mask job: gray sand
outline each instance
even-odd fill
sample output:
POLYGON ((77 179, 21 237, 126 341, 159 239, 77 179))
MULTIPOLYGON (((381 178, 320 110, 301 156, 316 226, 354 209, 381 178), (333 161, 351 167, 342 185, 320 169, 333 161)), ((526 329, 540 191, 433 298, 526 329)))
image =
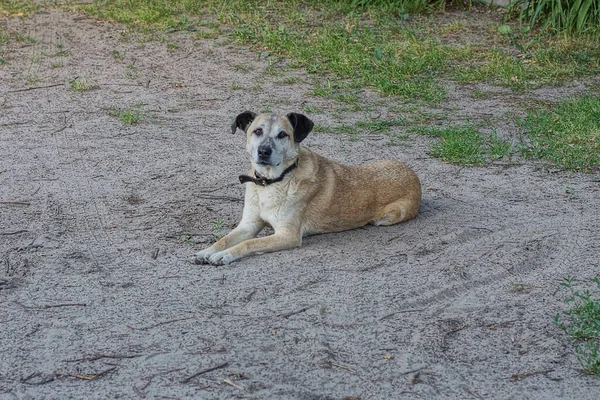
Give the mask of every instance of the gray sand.
MULTIPOLYGON (((481 168, 451 166, 428 155, 429 138, 412 136, 400 146, 388 146, 388 137, 371 132, 354 141, 336 134, 310 134, 304 144, 323 155, 351 165, 388 157, 408 163, 422 178, 424 197, 420 215, 414 220, 390 227, 373 227, 307 238, 301 248, 244 259, 225 267, 195 266, 192 254, 212 242, 217 218, 230 230, 241 217, 243 190, 236 177, 248 170, 243 135, 228 133, 232 117, 244 110, 301 111, 305 102, 318 105, 324 112, 310 116, 317 124, 331 125, 333 106, 328 99, 311 98, 306 84, 283 85, 283 76, 267 75, 267 63, 248 50, 174 34, 168 39, 179 48, 168 50, 165 43, 123 39, 121 26, 54 11, 20 19, 0 19, 10 29, 38 39, 37 44, 10 43, 0 73, 0 270, 0 398, 266 398, 321 399, 459 398, 596 399, 600 397, 599 381, 582 373, 571 344, 553 322, 554 314, 566 308, 559 282, 568 275, 588 280, 600 268, 600 185, 593 176, 548 169, 538 163, 481 168), (142 111, 140 124, 127 126, 111 115, 111 109, 134 105, 142 111), (90 83, 94 90, 71 91, 68 80, 77 77, 90 83), (59 49, 68 51, 68 57, 52 56, 59 49)), ((495 115, 510 122, 511 98, 501 94, 483 102, 468 98, 462 88, 450 88, 457 123, 495 115)), ((544 89, 528 95, 538 99, 553 99, 583 90, 577 85, 564 89, 544 89)), ((503 137, 517 137, 507 122, 503 137)), ((382 118, 395 117, 382 106, 382 118)), ((364 95, 364 103, 377 98, 364 95)))

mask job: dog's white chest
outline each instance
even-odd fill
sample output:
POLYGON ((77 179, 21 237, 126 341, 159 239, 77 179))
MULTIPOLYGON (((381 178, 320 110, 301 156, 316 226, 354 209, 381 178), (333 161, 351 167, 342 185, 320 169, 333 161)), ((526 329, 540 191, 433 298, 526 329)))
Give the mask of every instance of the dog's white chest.
POLYGON ((286 192, 273 187, 266 187, 264 188, 257 188, 257 199, 259 212, 259 216, 265 221, 272 225, 277 224, 277 220, 289 220, 290 207, 289 202, 289 198, 286 192))

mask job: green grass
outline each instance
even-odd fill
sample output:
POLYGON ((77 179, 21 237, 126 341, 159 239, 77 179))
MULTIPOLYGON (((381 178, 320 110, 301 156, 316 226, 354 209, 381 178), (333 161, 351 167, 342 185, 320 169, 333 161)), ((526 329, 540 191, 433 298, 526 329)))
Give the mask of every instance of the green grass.
POLYGON ((227 234, 227 230, 223 220, 219 215, 216 220, 213 222, 212 229, 213 241, 216 242, 227 234))
POLYGON ((490 161, 493 161, 510 155, 510 144, 501 140, 494 134, 486 136, 482 134, 476 129, 470 125, 463 127, 453 127, 443 128, 427 126, 414 127, 412 130, 418 133, 427 134, 438 138, 437 142, 433 143, 431 147, 431 155, 453 164, 462 165, 483 165, 490 161))
MULTIPOLYGON (((251 45, 256 51, 288 57, 291 66, 303 68, 310 73, 329 76, 331 82, 351 84, 356 88, 370 87, 385 95, 396 95, 413 100, 435 103, 445 98, 441 77, 463 82, 483 81, 519 89, 548 84, 557 84, 575 77, 600 73, 600 37, 596 35, 581 36, 576 39, 550 36, 502 22, 483 31, 480 26, 441 20, 435 15, 421 17, 410 14, 440 8, 444 1, 408 0, 301 1, 295 0, 261 2, 249 0, 176 0, 168 2, 153 0, 97 1, 82 8, 101 18, 109 18, 142 30, 194 30, 196 26, 205 26, 212 30, 225 25, 228 36, 239 43, 251 45)), ((322 95, 349 102, 356 101, 355 94, 340 93, 339 90, 321 91, 322 95)))
POLYGON ((109 115, 118 119, 125 125, 134 125, 140 123, 142 119, 142 112, 140 109, 141 105, 134 105, 123 108, 116 107, 112 107, 109 112, 109 115))
MULTIPOLYGON (((464 83, 483 82, 523 90, 542 85, 556 85, 572 79, 600 74, 600 35, 590 32, 575 37, 550 35, 543 31, 485 14, 477 14, 485 23, 472 23, 473 18, 452 19, 452 14, 427 14, 444 7, 445 1, 413 0, 288 0, 263 2, 256 0, 174 0, 169 2, 154 0, 102 0, 89 4, 69 6, 96 16, 124 23, 135 31, 149 32, 151 37, 161 39, 171 52, 178 50, 168 37, 171 32, 184 31, 197 38, 224 35, 231 42, 250 46, 257 56, 268 61, 267 74, 279 75, 283 68, 301 68, 311 75, 312 95, 337 101, 336 110, 366 113, 370 105, 363 101, 364 90, 374 90, 385 96, 398 96, 400 101, 413 104, 438 104, 446 100, 445 81, 464 83)), ((588 171, 598 169, 598 141, 597 127, 592 120, 597 114, 580 115, 579 120, 566 125, 569 111, 555 122, 557 111, 533 111, 523 124, 528 132, 526 155, 547 159, 566 168, 588 171)), ((462 164, 480 164, 509 155, 509 145, 493 135, 482 135, 473 128, 451 128, 427 132, 439 138, 432 147, 432 154, 450 162, 462 164)), ((0 11, 14 15, 36 9, 27 2, 0 0, 0 11)), ((354 126, 321 127, 325 132, 349 134, 353 141, 359 138, 358 132, 374 130, 372 126, 354 126)), ((247 89, 234 81, 231 89, 261 91, 261 80, 247 89)), ((486 93, 473 91, 472 98, 486 98, 486 93)), ((282 84, 295 84, 296 78, 284 78, 282 84)), ((2 31, 0 31, 0 65, 2 61, 2 31)), ((245 65, 241 59, 237 69, 242 73, 245 65)), ((123 123, 137 123, 133 115, 123 123)), ((127 76, 133 79, 138 75, 132 70, 127 76)), ((120 60, 122 55, 114 53, 115 60, 120 60)), ((14 34, 4 33, 9 40, 14 34)), ((594 112, 598 108, 592 105, 589 109, 594 112)))
POLYGON ((524 152, 527 156, 544 159, 564 168, 589 172, 600 171, 600 95, 592 95, 559 103, 554 109, 544 108, 529 112, 528 116, 520 122, 525 131, 527 142, 524 152))
POLYGON ((4 58, 3 58, 5 53, 4 46, 9 43, 10 38, 6 29, 1 26, 0 27, 0 66, 4 64, 5 62, 4 58))
POLYGON ((74 78, 69 81, 70 85, 70 89, 73 91, 87 91, 91 89, 92 89, 92 87, 87 79, 83 78, 74 78))
POLYGON ((346 135, 351 142, 359 141, 362 135, 367 134, 380 134, 390 137, 387 145, 394 146, 399 145, 409 137, 407 135, 395 133, 391 128, 399 126, 404 126, 408 123, 404 119, 396 118, 398 119, 358 121, 353 124, 326 125, 316 124, 312 130, 316 133, 325 133, 346 135))
POLYGON ((43 8, 41 4, 37 4, 32 1, 22 0, 0 0, 0 15, 3 14, 10 16, 23 16, 38 11, 43 8))
POLYGON ((596 0, 529 0, 525 1, 515 2, 512 6, 512 11, 519 14, 519 19, 523 22, 527 23, 531 26, 540 25, 545 29, 555 32, 581 33, 587 31, 600 32, 600 3, 596 0))
POLYGON ((571 308, 561 313, 556 314, 554 319, 555 323, 560 329, 564 331, 575 344, 575 349, 578 359, 587 374, 600 376, 600 278, 591 279, 597 287, 594 291, 586 290, 582 291, 576 290, 573 286, 573 278, 567 277, 561 285, 569 290, 569 296, 565 301, 571 308))

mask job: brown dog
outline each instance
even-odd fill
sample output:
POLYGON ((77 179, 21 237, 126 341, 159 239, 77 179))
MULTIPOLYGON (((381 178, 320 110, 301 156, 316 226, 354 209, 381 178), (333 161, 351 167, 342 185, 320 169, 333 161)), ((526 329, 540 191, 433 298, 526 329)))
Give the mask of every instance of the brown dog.
POLYGON ((196 263, 223 265, 252 254, 260 254, 300 246, 303 236, 322 233, 348 230, 369 224, 378 225, 391 225, 414 218, 418 214, 421 198, 421 188, 419 179, 411 169, 398 161, 386 160, 359 166, 345 166, 320 156, 299 145, 312 129, 314 123, 302 114, 291 113, 286 116, 260 114, 247 111, 237 116, 232 126, 232 134, 238 129, 245 130, 247 137, 246 149, 250 155, 251 171, 250 176, 240 176, 240 181, 247 184, 242 220, 237 227, 210 247, 196 253, 196 263), (275 234, 265 237, 255 238, 267 224, 273 227, 275 234))

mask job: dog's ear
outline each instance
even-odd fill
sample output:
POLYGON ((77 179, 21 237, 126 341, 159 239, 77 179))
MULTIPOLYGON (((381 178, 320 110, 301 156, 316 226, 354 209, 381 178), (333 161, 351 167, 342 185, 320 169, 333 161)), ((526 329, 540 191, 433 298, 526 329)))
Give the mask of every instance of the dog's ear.
POLYGON ((315 124, 308 118, 305 115, 296 113, 288 113, 287 117, 291 124, 294 129, 294 138, 295 142, 299 143, 305 139, 312 129, 315 124))
POLYGON ((246 132, 249 126, 258 114, 250 111, 245 111, 237 116, 235 120, 231 126, 231 131, 233 135, 238 128, 246 132))

